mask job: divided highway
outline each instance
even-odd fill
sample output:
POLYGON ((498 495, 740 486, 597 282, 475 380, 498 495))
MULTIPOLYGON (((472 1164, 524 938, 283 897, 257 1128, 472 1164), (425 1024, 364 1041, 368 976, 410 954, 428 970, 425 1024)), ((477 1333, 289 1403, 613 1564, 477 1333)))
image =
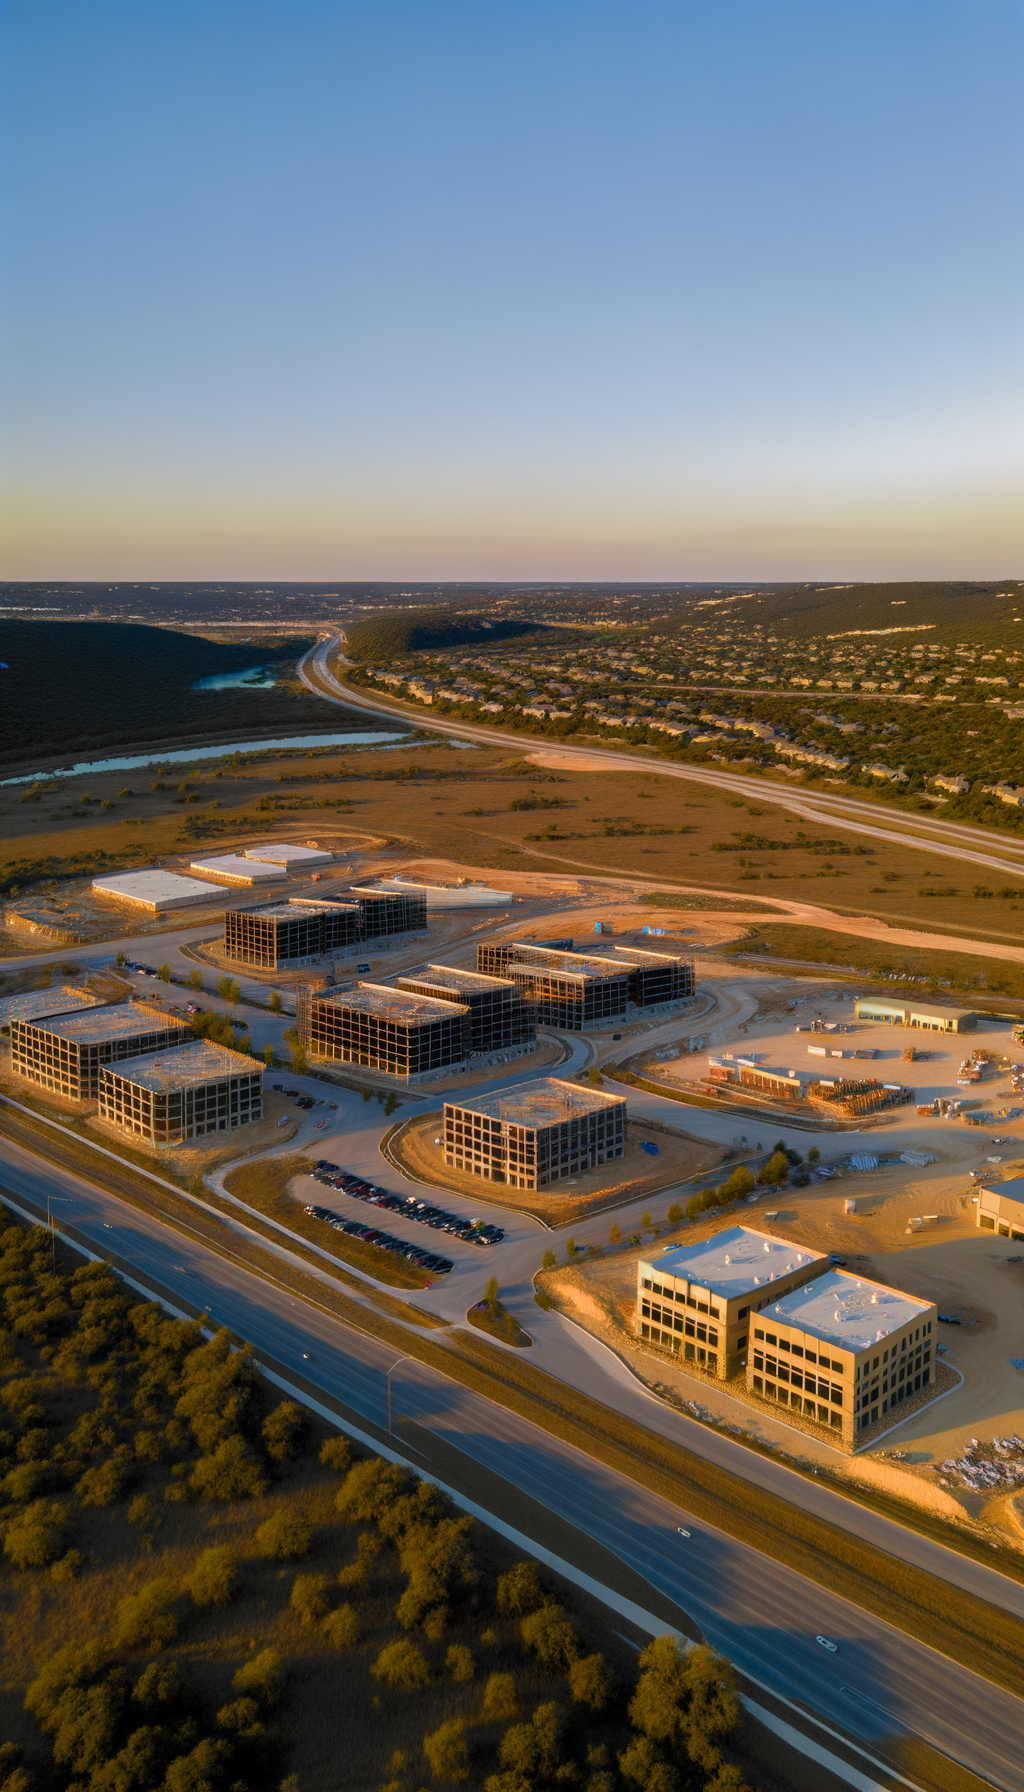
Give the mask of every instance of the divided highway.
MULTIPOLYGON (((1006 1792, 1024 1792, 1024 1703, 768 1558, 705 1525, 505 1410, 420 1365, 404 1361, 392 1375, 395 1409, 554 1514, 562 1516, 622 1560, 698 1623, 708 1640, 758 1683, 808 1709, 875 1750, 899 1735, 915 1734, 1006 1792), (838 1645, 834 1653, 815 1641, 820 1634, 838 1645)), ((70 1224, 101 1253, 115 1253, 151 1284, 252 1341, 281 1370, 316 1386, 356 1418, 380 1427, 386 1423, 386 1377, 394 1352, 136 1211, 83 1177, 46 1164, 7 1140, 0 1145, 0 1179, 10 1192, 45 1210, 48 1199, 57 1225, 70 1224)))

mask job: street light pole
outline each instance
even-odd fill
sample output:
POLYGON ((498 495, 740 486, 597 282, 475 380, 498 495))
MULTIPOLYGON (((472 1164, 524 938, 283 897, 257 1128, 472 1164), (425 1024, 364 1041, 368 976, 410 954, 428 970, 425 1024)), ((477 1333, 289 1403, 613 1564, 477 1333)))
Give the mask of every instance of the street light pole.
POLYGON ((402 1362, 414 1359, 406 1355, 398 1358, 386 1372, 387 1386, 387 1435, 392 1436, 392 1410, 391 1387, 391 1377, 393 1372, 402 1362))

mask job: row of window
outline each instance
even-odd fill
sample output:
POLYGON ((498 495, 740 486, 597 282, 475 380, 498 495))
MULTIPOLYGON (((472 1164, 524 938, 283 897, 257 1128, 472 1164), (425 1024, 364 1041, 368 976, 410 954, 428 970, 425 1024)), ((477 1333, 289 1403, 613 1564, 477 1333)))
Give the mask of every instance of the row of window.
POLYGON ((717 1347, 719 1342, 718 1330, 713 1326, 708 1326, 706 1322, 700 1321, 674 1313, 670 1310, 663 1311, 658 1305, 643 1300, 641 1310, 642 1317, 648 1318, 677 1332, 717 1347))
POLYGON ((808 1392, 813 1393, 841 1405, 843 1397, 842 1388, 823 1379, 819 1375, 802 1370, 778 1360, 755 1349, 754 1356, 754 1369, 808 1392))
POLYGON ((840 1374, 844 1373, 844 1364, 840 1361, 798 1345, 784 1339, 779 1339, 776 1333, 766 1333, 763 1329, 755 1328, 754 1339, 789 1353, 792 1357, 801 1358, 813 1363, 818 1362, 823 1367, 830 1368, 840 1374))
POLYGON ((713 1374, 718 1374, 718 1356, 716 1352, 706 1349, 698 1344, 687 1342, 670 1331, 663 1331, 648 1324, 641 1324, 641 1338, 651 1342, 682 1356, 685 1361, 696 1364, 713 1374))
POLYGON ((802 1416, 841 1431, 843 1421, 841 1412, 819 1401, 769 1381, 764 1381, 760 1375, 754 1375, 752 1384, 755 1392, 782 1405, 786 1405, 802 1416))
MULTIPOLYGON (((718 1320, 721 1316, 720 1309, 708 1300, 701 1301, 692 1294, 688 1295, 681 1290, 676 1292, 666 1285, 658 1284, 647 1278, 642 1278, 642 1288, 664 1299, 674 1300, 681 1305, 685 1305, 718 1320)), ((747 1309, 743 1309, 737 1317, 745 1317, 747 1309)))

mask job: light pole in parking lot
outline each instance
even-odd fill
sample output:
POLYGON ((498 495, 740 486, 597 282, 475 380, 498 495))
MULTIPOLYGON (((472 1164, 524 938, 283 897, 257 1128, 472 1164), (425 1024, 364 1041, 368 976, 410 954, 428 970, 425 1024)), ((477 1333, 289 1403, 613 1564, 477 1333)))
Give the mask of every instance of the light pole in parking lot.
POLYGON ((393 1371, 405 1360, 415 1360, 408 1356, 402 1356, 397 1359, 386 1372, 387 1386, 387 1435, 392 1436, 392 1411, 391 1388, 391 1378, 393 1371))

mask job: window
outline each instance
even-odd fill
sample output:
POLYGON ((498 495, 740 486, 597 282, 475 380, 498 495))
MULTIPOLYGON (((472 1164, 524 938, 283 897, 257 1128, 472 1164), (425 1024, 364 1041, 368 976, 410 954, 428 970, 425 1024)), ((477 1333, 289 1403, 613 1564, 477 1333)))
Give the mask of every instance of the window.
POLYGON ((763 1329, 757 1328, 755 1326, 754 1334, 755 1340, 764 1340, 765 1336, 763 1329))

